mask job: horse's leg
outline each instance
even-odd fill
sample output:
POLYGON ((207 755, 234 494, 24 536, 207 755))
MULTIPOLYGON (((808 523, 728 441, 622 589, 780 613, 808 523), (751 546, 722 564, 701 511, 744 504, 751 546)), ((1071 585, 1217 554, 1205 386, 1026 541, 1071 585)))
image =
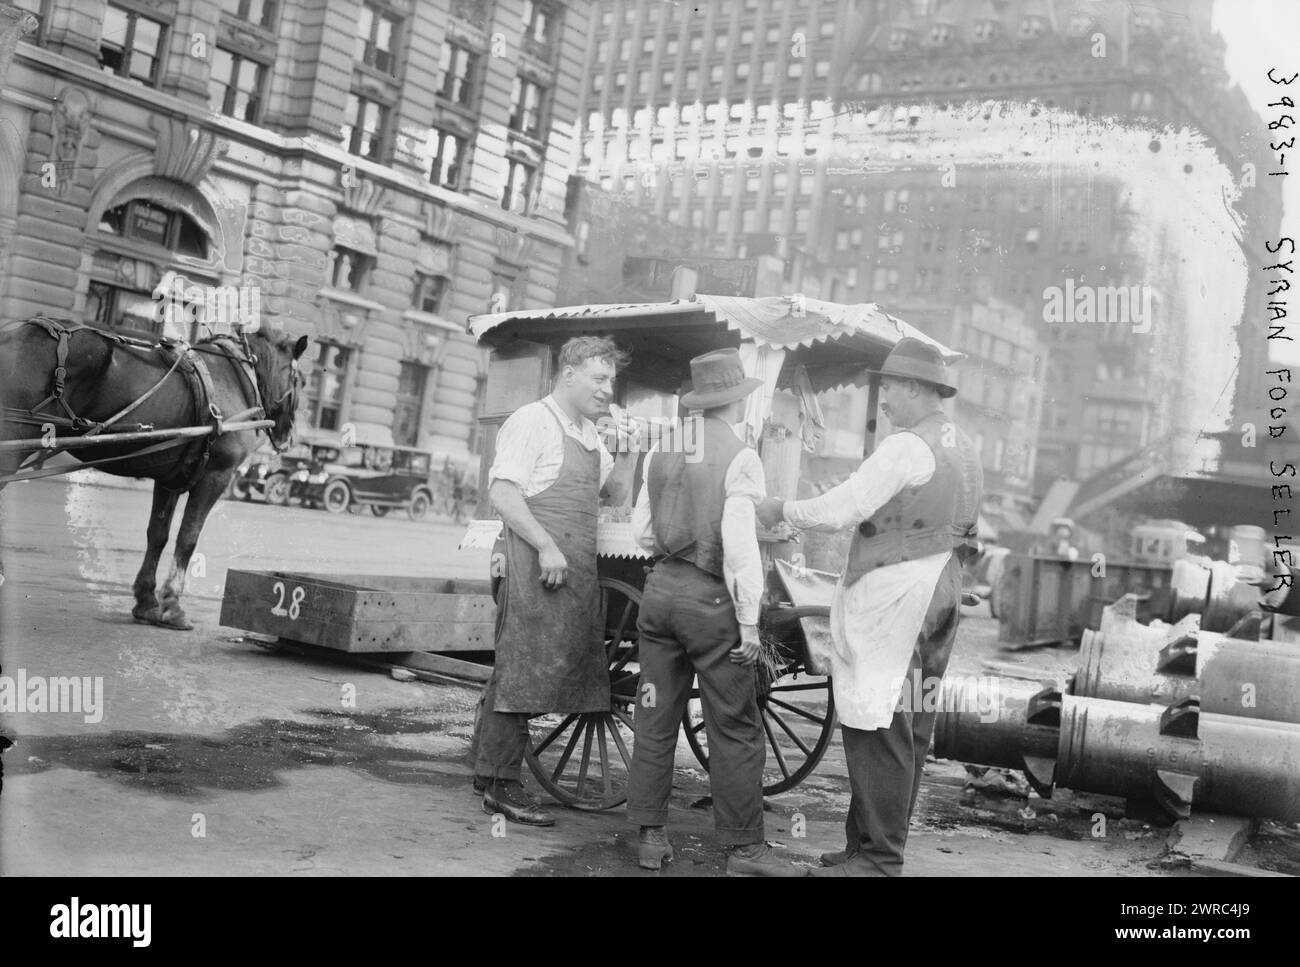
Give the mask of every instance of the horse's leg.
POLYGON ((185 593, 190 562, 208 514, 222 496, 234 468, 220 472, 205 474, 189 492, 181 525, 176 540, 172 569, 164 585, 161 598, 161 625, 182 630, 194 628, 180 605, 180 597, 185 593))
POLYGON ((155 483, 150 517, 147 532, 147 547, 144 559, 133 585, 136 604, 132 612, 134 618, 142 622, 157 623, 161 614, 158 600, 155 595, 157 565, 169 538, 171 523, 180 493, 168 491, 155 483))

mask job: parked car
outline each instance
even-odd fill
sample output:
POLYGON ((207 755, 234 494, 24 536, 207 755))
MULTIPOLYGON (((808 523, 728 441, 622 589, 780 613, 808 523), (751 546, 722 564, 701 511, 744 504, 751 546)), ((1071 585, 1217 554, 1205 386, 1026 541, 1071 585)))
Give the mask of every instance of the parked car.
POLYGON ((277 454, 265 447, 260 448, 247 458, 233 477, 229 485, 229 496, 248 501, 259 498, 269 504, 278 505, 288 504, 290 497, 290 478, 310 459, 310 448, 304 445, 296 445, 283 453, 277 454))
POLYGON ((382 517, 395 507, 405 508, 412 520, 423 520, 433 503, 431 479, 432 454, 406 446, 363 446, 337 447, 333 460, 322 461, 321 469, 295 482, 295 489, 307 505, 318 504, 331 513, 369 509, 374 516, 382 517))

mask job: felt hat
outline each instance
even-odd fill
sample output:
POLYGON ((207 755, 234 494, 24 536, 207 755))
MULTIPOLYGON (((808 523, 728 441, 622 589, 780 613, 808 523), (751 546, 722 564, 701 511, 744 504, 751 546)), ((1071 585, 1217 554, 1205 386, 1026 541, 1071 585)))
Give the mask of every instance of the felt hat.
POLYGON ((951 381, 946 366, 938 349, 927 343, 913 337, 903 337, 893 348, 879 370, 873 371, 880 375, 901 378, 913 379, 933 385, 941 397, 948 398, 956 395, 957 390, 951 381))
POLYGON ((762 380, 746 376, 737 348, 729 348, 713 351, 694 358, 690 361, 692 390, 681 397, 681 405, 689 410, 705 410, 724 405, 745 398, 762 385, 762 380))

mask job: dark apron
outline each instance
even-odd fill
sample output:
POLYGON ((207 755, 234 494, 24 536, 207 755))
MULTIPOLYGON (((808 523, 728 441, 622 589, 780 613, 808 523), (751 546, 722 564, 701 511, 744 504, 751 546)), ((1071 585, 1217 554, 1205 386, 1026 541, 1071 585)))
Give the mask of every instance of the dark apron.
POLYGON ((503 531, 506 570, 498 590, 495 651, 496 711, 533 714, 607 711, 610 706, 609 673, 605 654, 597 572, 597 523, 600 482, 600 451, 587 451, 561 428, 564 441, 564 459, 558 479, 543 491, 524 500, 539 524, 553 538, 569 565, 564 585, 552 591, 541 583, 538 551, 507 527, 503 531))

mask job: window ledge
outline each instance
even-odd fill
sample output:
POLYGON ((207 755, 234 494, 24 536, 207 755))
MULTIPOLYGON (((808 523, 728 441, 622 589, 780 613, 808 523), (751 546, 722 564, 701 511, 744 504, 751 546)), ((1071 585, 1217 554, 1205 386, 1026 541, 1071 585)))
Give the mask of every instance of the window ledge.
POLYGON ((383 312, 387 309, 383 304, 363 297, 353 292, 326 286, 322 291, 322 295, 336 302, 375 312, 383 312))
POLYGON ((456 333, 465 333, 465 327, 457 324, 439 315, 425 312, 412 308, 404 311, 402 317, 406 321, 411 321, 421 325, 456 333))

